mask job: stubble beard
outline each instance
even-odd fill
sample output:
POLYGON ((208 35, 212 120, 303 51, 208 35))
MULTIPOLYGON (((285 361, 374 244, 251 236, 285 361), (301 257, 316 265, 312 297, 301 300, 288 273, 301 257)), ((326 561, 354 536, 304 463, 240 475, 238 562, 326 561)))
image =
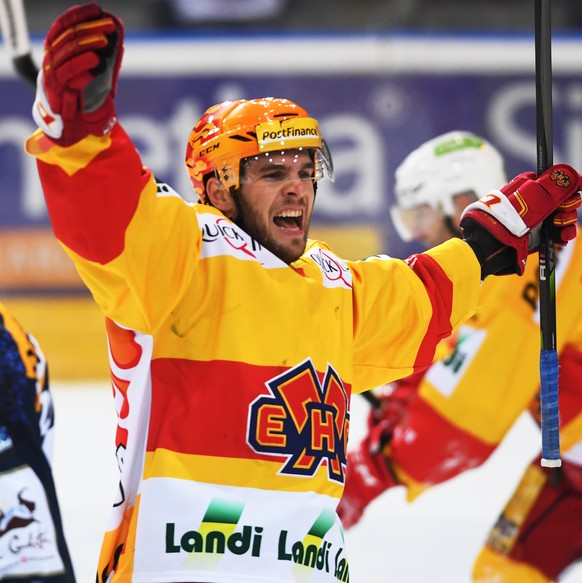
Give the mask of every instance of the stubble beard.
MULTIPOLYGON (((303 244, 300 251, 291 248, 280 243, 272 237, 268 231, 267 226, 261 221, 261 217, 248 206, 240 197, 235 194, 233 198, 237 209, 237 218, 233 221, 250 236, 256 241, 284 262, 290 264, 300 258, 305 250, 308 236, 308 230, 306 227, 302 240, 303 244)), ((306 225, 310 224, 306 221, 306 225)))

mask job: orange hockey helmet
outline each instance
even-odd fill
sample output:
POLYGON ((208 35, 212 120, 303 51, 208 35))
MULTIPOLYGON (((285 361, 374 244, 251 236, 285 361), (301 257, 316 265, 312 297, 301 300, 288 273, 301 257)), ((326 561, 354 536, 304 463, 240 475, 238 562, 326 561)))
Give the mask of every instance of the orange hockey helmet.
POLYGON ((310 117, 304 109, 291 101, 284 99, 268 97, 254 100, 227 101, 210 107, 202 116, 190 134, 186 150, 185 161, 192 185, 201 202, 207 202, 205 190, 204 177, 210 174, 217 176, 225 188, 240 188, 241 161, 247 158, 284 150, 307 148, 314 150, 315 176, 316 180, 326 177, 333 179, 333 169, 329 152, 319 132, 317 120, 310 117))

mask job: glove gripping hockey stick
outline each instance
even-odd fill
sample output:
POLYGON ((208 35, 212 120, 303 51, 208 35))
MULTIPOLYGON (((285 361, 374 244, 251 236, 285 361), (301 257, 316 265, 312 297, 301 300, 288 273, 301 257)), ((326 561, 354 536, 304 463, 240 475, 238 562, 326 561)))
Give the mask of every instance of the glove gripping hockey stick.
POLYGON ((0 0, 0 23, 3 37, 14 68, 19 77, 29 83, 33 88, 36 87, 36 80, 38 72, 38 68, 33 60, 27 21, 23 3, 23 0, 0 0))
MULTIPOLYGON (((541 238, 539 246, 539 295, 541 345, 540 356, 540 377, 541 385, 540 398, 542 441, 542 450, 541 465, 545 467, 557 468, 561 466, 560 452, 558 383, 559 379, 559 370, 556 337, 555 245, 550 236, 548 222, 552 219, 546 219, 541 229, 541 238)), ((535 58, 536 106, 537 174, 542 174, 553 162, 552 121, 552 75, 551 52, 551 7, 550 0, 535 0, 535 58)))

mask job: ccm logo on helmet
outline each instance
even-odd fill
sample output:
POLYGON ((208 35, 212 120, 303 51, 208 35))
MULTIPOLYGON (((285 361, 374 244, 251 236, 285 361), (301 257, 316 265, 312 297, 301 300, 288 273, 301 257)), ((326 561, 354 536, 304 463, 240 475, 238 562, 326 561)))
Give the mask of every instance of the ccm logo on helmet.
POLYGON ((219 148, 220 147, 220 143, 216 143, 206 148, 200 150, 200 152, 199 156, 202 157, 219 148))

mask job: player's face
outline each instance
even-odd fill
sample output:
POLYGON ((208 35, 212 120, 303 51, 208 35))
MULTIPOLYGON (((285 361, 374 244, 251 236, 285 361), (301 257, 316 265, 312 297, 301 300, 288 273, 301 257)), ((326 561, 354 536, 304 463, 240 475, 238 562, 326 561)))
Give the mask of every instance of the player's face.
POLYGON ((408 227, 412 235, 413 239, 418 241, 428 248, 438 245, 449 239, 452 235, 445 222, 443 215, 428 204, 423 204, 406 211, 408 227))
POLYGON ((300 257, 305 249, 315 196, 314 181, 314 163, 308 152, 301 150, 290 150, 285 152, 279 152, 245 162, 244 177, 241 181, 241 187, 235 199, 237 210, 234 221, 256 240, 286 263, 291 263, 300 257))
POLYGON ((461 237, 459 225, 463 210, 472 202, 478 199, 473 191, 464 191, 451 195, 452 205, 452 214, 448 217, 428 204, 421 204, 410 209, 400 209, 400 217, 414 240, 418 241, 428 248, 438 245, 453 237, 461 237))

